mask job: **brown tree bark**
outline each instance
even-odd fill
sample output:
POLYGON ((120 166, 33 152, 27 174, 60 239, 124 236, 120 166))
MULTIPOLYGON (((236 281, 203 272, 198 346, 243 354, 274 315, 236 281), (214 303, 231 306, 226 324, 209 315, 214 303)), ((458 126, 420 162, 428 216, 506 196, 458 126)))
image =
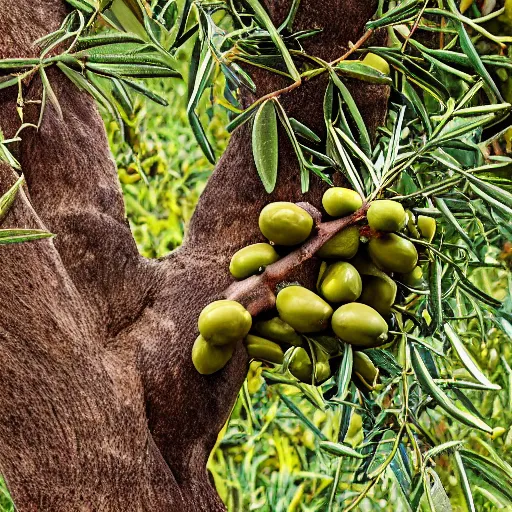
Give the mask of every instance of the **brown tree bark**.
MULTIPOLYGON (((56 234, 54 239, 0 247, 0 467, 19 511, 221 511, 225 509, 208 479, 205 465, 217 435, 228 416, 247 371, 248 356, 241 342, 225 369, 210 376, 200 376, 191 363, 191 347, 197 335, 197 315, 206 304, 221 297, 233 281, 227 269, 231 255, 242 246, 263 240, 256 223, 260 209, 272 200, 307 201, 319 208, 324 184, 313 177, 309 194, 301 195, 297 161, 284 135, 280 134, 279 177, 275 193, 266 194, 257 176, 250 149, 250 126, 239 127, 209 181, 193 217, 183 246, 161 261, 148 261, 139 255, 127 224, 119 184, 102 122, 92 99, 78 90, 55 69, 47 73, 63 110, 63 122, 48 105, 40 130, 25 130, 17 153, 28 183, 1 227, 43 227, 56 234)), ((374 14, 375 0, 311 0, 301 4, 294 28, 324 27, 322 34, 311 43, 307 50, 327 60, 336 58, 362 35, 364 23, 374 14)), ((31 42, 58 27, 67 10, 62 0, 0 0, 0 58, 38 56, 31 42)), ((321 131, 321 106, 325 83, 323 79, 303 85, 282 99, 290 115, 321 131)), ((372 130, 383 119, 387 92, 378 87, 359 84, 352 90, 372 130)), ((16 112, 16 90, 0 91, 0 125, 7 138, 13 135, 21 124, 16 112)), ((258 70, 254 73, 260 95, 281 88, 281 80, 258 70)), ((265 4, 276 24, 287 14, 290 0, 270 0, 265 4)), ((316 262, 312 258, 297 269, 292 278, 310 286, 316 262)), ((15 171, 0 163, 0 194, 6 191, 16 178, 15 171)), ((41 85, 35 78, 24 91, 25 99, 40 100, 41 85)), ((38 105, 27 103, 25 121, 37 119, 38 105)))

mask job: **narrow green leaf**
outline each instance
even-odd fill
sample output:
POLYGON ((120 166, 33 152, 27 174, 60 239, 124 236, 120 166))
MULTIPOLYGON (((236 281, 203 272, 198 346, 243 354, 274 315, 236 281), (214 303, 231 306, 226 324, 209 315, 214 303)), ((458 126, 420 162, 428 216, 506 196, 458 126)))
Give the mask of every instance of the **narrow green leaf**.
POLYGON ((342 360, 338 370, 336 379, 337 389, 336 398, 340 400, 344 400, 347 396, 352 376, 353 359, 353 355, 352 346, 346 342, 344 345, 344 350, 342 360))
POLYGON ((472 376, 472 377, 483 385, 488 389, 497 390, 501 389, 500 386, 493 383, 484 375, 482 371, 466 349, 462 342, 451 326, 447 323, 444 324, 444 329, 449 340, 454 350, 465 367, 472 376))
POLYGON ((307 427, 314 432, 317 437, 323 441, 326 441, 326 437, 310 420, 293 402, 286 394, 278 390, 278 394, 282 400, 287 406, 307 427))
POLYGON ((434 199, 437 207, 443 214, 446 219, 453 227, 459 234, 464 241, 465 241, 469 248, 473 248, 473 244, 466 231, 460 224, 452 213, 444 200, 436 196, 434 199))
MULTIPOLYGON (((503 99, 499 90, 483 63, 466 30, 462 22, 460 20, 457 25, 457 29, 459 34, 459 40, 462 49, 469 59, 475 70, 482 78, 491 91, 493 92, 495 96, 499 101, 503 102, 503 99)), ((460 15, 454 0, 446 0, 450 9, 455 15, 460 15)))
POLYGON ((41 80, 46 94, 54 108, 56 112, 59 119, 63 120, 63 115, 61 107, 59 102, 55 94, 47 77, 45 70, 42 65, 39 69, 41 80))
POLYGON ((322 140, 316 134, 305 125, 299 121, 294 118, 289 118, 290 123, 293 129, 296 133, 304 138, 313 142, 319 143, 322 140))
POLYGON ((20 188, 23 184, 25 180, 22 174, 17 180, 13 186, 0 198, 0 224, 7 214, 15 199, 20 188))
POLYGON ((340 92, 344 102, 353 120, 357 127, 359 134, 359 143, 361 148, 368 157, 371 157, 372 152, 371 141, 365 122, 349 90, 336 74, 334 70, 330 70, 330 77, 340 92))
POLYGON ((434 258, 429 264, 429 286, 430 292, 429 299, 430 311, 432 319, 432 331, 436 330, 441 325, 443 321, 442 289, 442 266, 440 261, 438 258, 434 258))
POLYGON ((363 63, 364 62, 350 60, 346 60, 341 62, 335 67, 335 71, 340 73, 345 76, 370 83, 385 85, 391 85, 393 80, 386 74, 373 67, 363 63))
POLYGON ((252 145, 253 155, 257 170, 261 180, 267 193, 271 193, 274 189, 277 181, 278 161, 278 136, 277 119, 274 102, 270 100, 266 100, 260 107, 255 115, 252 132, 252 145))
POLYGON ((268 14, 258 0, 247 0, 248 5, 252 8, 257 18, 268 32, 272 40, 280 52, 292 79, 296 82, 301 80, 300 74, 297 69, 289 52, 279 33, 273 24, 268 14))
POLYGON ((45 231, 36 229, 0 229, 0 245, 19 243, 24 242, 53 237, 54 235, 45 231))
POLYGON ((423 464, 425 465, 429 458, 433 458, 437 456, 445 451, 450 450, 461 447, 463 445, 463 441, 449 441, 444 443, 443 443, 434 447, 426 452, 423 456, 423 464))
POLYGON ((459 451, 456 451, 454 455, 458 471, 459 472, 461 485, 468 511, 471 512, 476 512, 472 493, 467 474, 459 451))
POLYGON ((351 457, 364 460, 365 456, 353 449, 347 446, 341 444, 328 441, 321 441, 319 444, 320 448, 332 454, 340 457, 345 456, 351 457))
POLYGON ((492 429, 479 418, 471 414, 456 407, 456 406, 438 385, 434 381, 415 346, 412 346, 411 355, 412 364, 416 375, 424 391, 434 398, 440 407, 463 424, 473 427, 488 433, 492 433, 492 429))

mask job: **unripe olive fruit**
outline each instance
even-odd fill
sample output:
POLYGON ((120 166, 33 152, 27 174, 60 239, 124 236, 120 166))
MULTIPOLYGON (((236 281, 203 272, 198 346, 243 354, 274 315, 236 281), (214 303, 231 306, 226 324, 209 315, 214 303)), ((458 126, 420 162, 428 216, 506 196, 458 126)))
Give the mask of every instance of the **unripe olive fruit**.
POLYGON ((352 264, 345 262, 337 262, 328 266, 323 276, 319 286, 319 290, 322 296, 327 300, 331 302, 353 302, 360 296, 362 289, 362 281, 360 275, 352 264))
POLYGON ((381 57, 373 53, 369 52, 365 56, 362 61, 363 63, 376 69, 382 73, 389 75, 390 71, 389 65, 387 61, 381 57))
POLYGON ((261 336, 277 342, 286 343, 296 346, 302 346, 302 339, 291 326, 278 317, 275 317, 269 320, 257 322, 254 326, 254 330, 261 336))
POLYGON ((224 367, 232 356, 234 349, 234 345, 216 346, 209 343, 200 335, 195 341, 192 351, 192 360, 195 367, 198 372, 204 375, 209 375, 219 370, 224 367))
POLYGON ((210 304, 203 309, 198 320, 198 326, 200 334, 212 345, 224 345, 232 343, 244 338, 250 330, 252 323, 252 318, 248 311, 239 303, 231 300, 219 300, 210 304))
POLYGON ((245 339, 245 343, 248 354, 251 358, 263 360, 278 364, 283 363, 284 354, 281 348, 277 343, 258 336, 248 334, 245 339))
POLYGON ((307 383, 311 383, 311 379, 313 370, 312 362, 308 354, 304 348, 300 347, 295 350, 289 365, 289 369, 292 374, 298 379, 303 382, 307 383))
POLYGON ((361 444, 364 439, 364 433, 362 428, 363 424, 362 418, 358 413, 352 412, 348 429, 343 441, 350 445, 354 448, 360 444, 361 444))
POLYGON ((272 242, 278 245, 290 246, 302 243, 310 235, 313 225, 313 220, 310 214, 303 209, 291 202, 275 202, 269 204, 262 209, 259 218, 259 227, 263 235, 272 242))
POLYGON ((370 389, 374 388, 376 384, 379 373, 379 370, 375 366, 371 360, 368 355, 363 352, 358 351, 354 351, 353 358, 353 371, 362 379, 364 384, 367 384, 370 389))
POLYGON ((414 288, 418 286, 422 283, 423 275, 422 267, 416 266, 410 273, 403 274, 398 277, 399 281, 410 287, 414 288))
POLYGON ((330 216, 337 217, 346 216, 355 212, 362 207, 363 201, 360 195, 353 190, 341 187, 332 187, 325 192, 322 199, 322 204, 325 210, 330 216))
POLYGON ((238 279, 242 279, 254 274, 258 271, 260 267, 264 267, 273 263, 279 259, 279 256, 273 247, 267 243, 257 243, 245 247, 236 252, 232 257, 229 268, 230 271, 233 276, 238 279))
POLYGON ((361 296, 360 296, 358 301, 371 307, 384 317, 388 317, 391 313, 391 308, 396 299, 397 287, 396 283, 389 277, 385 278, 370 276, 365 276, 363 279, 363 288, 361 296))
POLYGON ((420 236, 417 227, 415 223, 415 218, 414 214, 410 210, 406 210, 406 224, 407 230, 411 236, 418 239, 420 236))
POLYGON ((328 361, 323 361, 321 362, 317 362, 315 366, 315 379, 316 383, 321 383, 328 379, 331 375, 331 370, 330 365, 328 361))
POLYGON ((374 347, 383 344, 387 339, 388 325, 382 316, 372 308, 364 304, 358 303, 350 303, 340 306, 334 313, 332 319, 332 327, 336 335, 345 342, 362 347, 374 347))
POLYGON ((391 233, 380 237, 376 237, 371 239, 368 245, 369 254, 373 262, 381 269, 388 272, 407 273, 412 271, 416 265, 418 260, 418 254, 414 245, 409 241, 395 234, 391 233))
POLYGON ((406 214, 402 205, 396 201, 386 200, 376 200, 371 203, 367 213, 367 219, 369 224, 372 229, 380 231, 391 232, 399 231, 405 226, 406 220, 406 214))
POLYGON ((327 327, 333 311, 330 305, 320 297, 310 290, 300 286, 290 286, 283 289, 277 294, 276 305, 280 318, 297 331, 305 333, 322 331, 327 327))
POLYGON ((316 382, 320 383, 328 379, 331 375, 331 370, 329 362, 329 355, 325 352, 319 347, 315 345, 314 349, 315 357, 315 368, 314 373, 316 382))
POLYGON ((359 246, 359 228, 356 226, 350 226, 336 235, 323 245, 317 253, 318 256, 324 258, 329 258, 350 259, 357 253, 359 246))
POLYGON ((421 215, 418 216, 417 225, 418 229, 422 237, 427 239, 430 243, 435 236, 436 230, 436 222, 433 218, 421 215))

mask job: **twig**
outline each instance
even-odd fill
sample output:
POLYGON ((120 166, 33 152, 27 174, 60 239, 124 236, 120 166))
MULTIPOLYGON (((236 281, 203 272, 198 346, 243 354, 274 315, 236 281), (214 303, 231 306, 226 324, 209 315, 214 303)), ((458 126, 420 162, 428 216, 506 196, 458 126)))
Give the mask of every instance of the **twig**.
POLYGON ((337 59, 331 62, 330 65, 332 66, 346 59, 361 47, 372 35, 374 30, 370 28, 365 33, 347 52, 337 59))
MULTIPOLYGON (((358 211, 349 216, 332 221, 317 224, 317 234, 300 247, 275 263, 268 266, 262 274, 253 276, 241 281, 233 283, 225 292, 224 296, 230 300, 235 300, 243 304, 253 317, 275 306, 275 291, 278 284, 284 280, 296 268, 313 257, 320 248, 342 230, 355 224, 366 217, 369 204, 365 203, 358 211)), ((311 211, 311 205, 304 205, 304 209, 311 211)))

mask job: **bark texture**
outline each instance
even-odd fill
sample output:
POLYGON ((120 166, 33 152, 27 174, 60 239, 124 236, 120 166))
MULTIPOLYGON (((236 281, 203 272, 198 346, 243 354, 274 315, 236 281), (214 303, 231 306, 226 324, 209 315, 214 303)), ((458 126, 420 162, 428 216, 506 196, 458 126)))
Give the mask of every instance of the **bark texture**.
MULTIPOLYGON (((250 126, 238 128, 203 193, 182 247, 161 261, 148 261, 139 255, 127 223, 119 183, 102 121, 91 98, 78 90, 55 69, 47 72, 63 111, 63 122, 48 105, 40 131, 25 130, 17 152, 27 183, 1 227, 44 227, 57 235, 54 239, 0 247, 0 467, 19 511, 223 511, 224 507, 207 477, 206 462, 217 435, 228 416, 247 371, 248 356, 241 342, 225 369, 211 376, 202 376, 193 368, 190 351, 197 334, 197 315, 206 304, 221 297, 233 281, 228 272, 229 257, 242 246, 263 240, 256 223, 260 209, 275 200, 307 201, 319 208, 324 185, 313 177, 309 194, 301 195, 297 159, 282 133, 278 185, 273 195, 266 194, 258 178, 250 149, 250 126)), ((325 29, 307 50, 327 60, 336 58, 363 34, 363 26, 377 7, 373 0, 312 0, 301 3, 295 26, 297 30, 314 27, 325 29)), ((58 27, 67 10, 62 0, 0 0, 0 58, 38 56, 31 42, 58 27)), ((303 85, 282 99, 291 115, 319 130, 323 86, 321 80, 303 85)), ((372 131, 385 115, 386 91, 378 87, 359 84, 352 90, 372 131)), ((16 90, 0 91, 0 126, 7 138, 13 135, 21 123, 16 111, 16 90)), ((258 95, 283 87, 281 80, 257 70, 258 95)), ((266 5, 276 24, 283 20, 289 8, 290 0, 267 0, 266 5)), ((17 179, 14 170, 0 163, 0 194, 17 179)), ((309 286, 314 260, 310 260, 291 277, 309 286)), ((25 99, 40 100, 42 86, 34 79, 24 92, 25 99)), ((36 121, 39 110, 36 104, 27 104, 25 121, 36 121)))

